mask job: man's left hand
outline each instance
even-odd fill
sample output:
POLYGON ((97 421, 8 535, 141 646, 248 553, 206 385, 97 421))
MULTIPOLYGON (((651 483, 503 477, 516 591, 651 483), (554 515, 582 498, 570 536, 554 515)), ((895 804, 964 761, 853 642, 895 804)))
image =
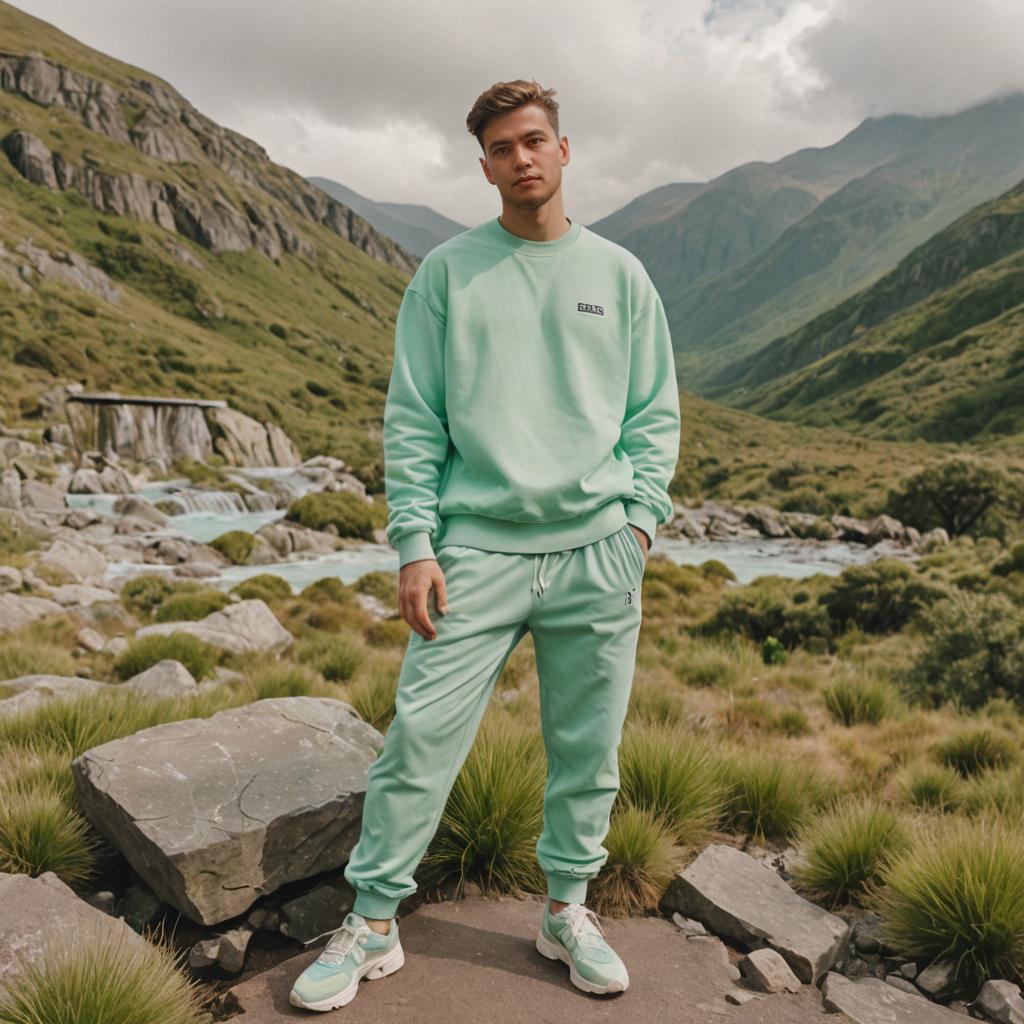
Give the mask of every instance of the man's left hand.
POLYGON ((646 564, 649 547, 647 535, 640 528, 636 527, 631 524, 627 524, 640 541, 644 552, 644 560, 646 564))

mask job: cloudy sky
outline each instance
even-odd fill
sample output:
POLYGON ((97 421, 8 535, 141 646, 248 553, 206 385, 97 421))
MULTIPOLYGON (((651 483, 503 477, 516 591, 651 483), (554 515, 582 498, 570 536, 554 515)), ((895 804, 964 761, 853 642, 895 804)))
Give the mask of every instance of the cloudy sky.
POLYGON ((774 160, 800 147, 829 145, 868 117, 895 112, 944 114, 1024 86, 1019 44, 1024 35, 1024 3, 1014 0, 576 0, 482 4, 477 0, 449 0, 443 5, 395 0, 88 0, 15 0, 15 5, 58 26, 85 43, 162 76, 208 116, 259 141, 274 159, 306 175, 332 177, 372 199, 423 203, 470 227, 500 211, 500 199, 479 168, 479 147, 464 125, 474 99, 495 81, 524 77, 556 89, 562 134, 570 141, 570 161, 562 181, 568 215, 587 225, 653 187, 676 181, 708 179, 748 160, 774 160))

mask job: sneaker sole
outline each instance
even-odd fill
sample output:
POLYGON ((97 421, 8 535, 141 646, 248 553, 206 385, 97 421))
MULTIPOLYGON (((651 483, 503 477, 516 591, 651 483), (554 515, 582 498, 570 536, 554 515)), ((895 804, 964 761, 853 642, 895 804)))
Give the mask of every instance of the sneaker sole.
POLYGON ((349 985, 334 996, 314 1002, 305 1002, 293 990, 289 996, 289 1004, 302 1008, 318 1011, 326 1011, 342 1007, 352 1001, 356 996, 360 980, 364 977, 371 980, 382 978, 400 969, 405 963, 404 952, 400 943, 384 956, 376 960, 362 964, 349 985))
POLYGON ((563 961, 569 968, 571 982, 578 988, 589 993, 600 994, 607 994, 625 991, 628 986, 628 979, 624 985, 619 979, 614 979, 604 986, 599 985, 584 978, 577 973, 575 965, 567 950, 561 944, 548 939, 542 929, 537 932, 536 947, 539 953, 549 959, 563 961))

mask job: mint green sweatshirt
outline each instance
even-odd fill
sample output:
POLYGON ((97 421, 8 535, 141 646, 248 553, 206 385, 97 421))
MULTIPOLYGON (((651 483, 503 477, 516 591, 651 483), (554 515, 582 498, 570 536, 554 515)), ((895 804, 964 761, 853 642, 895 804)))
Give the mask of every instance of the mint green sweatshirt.
POLYGON ((388 508, 387 539, 398 549, 400 565, 432 557, 446 543, 504 552, 536 553, 558 551, 594 542, 632 522, 653 542, 657 525, 670 519, 674 506, 667 492, 677 462, 680 439, 680 410, 671 339, 661 299, 638 257, 577 223, 555 241, 534 242, 507 231, 496 217, 439 244, 421 262, 403 296, 396 322, 394 362, 384 412, 385 489, 388 508))

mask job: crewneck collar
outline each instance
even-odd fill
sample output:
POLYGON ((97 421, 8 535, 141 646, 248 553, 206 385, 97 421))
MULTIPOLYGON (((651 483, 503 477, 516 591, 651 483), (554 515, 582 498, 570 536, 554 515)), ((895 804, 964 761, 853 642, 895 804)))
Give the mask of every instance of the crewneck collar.
POLYGON ((557 254, 566 250, 577 240, 581 232, 581 225, 568 219, 570 223, 569 229, 559 238, 549 241, 537 241, 524 238, 509 231, 501 224, 497 216, 488 222, 490 234, 508 247, 526 256, 548 256, 557 254))

